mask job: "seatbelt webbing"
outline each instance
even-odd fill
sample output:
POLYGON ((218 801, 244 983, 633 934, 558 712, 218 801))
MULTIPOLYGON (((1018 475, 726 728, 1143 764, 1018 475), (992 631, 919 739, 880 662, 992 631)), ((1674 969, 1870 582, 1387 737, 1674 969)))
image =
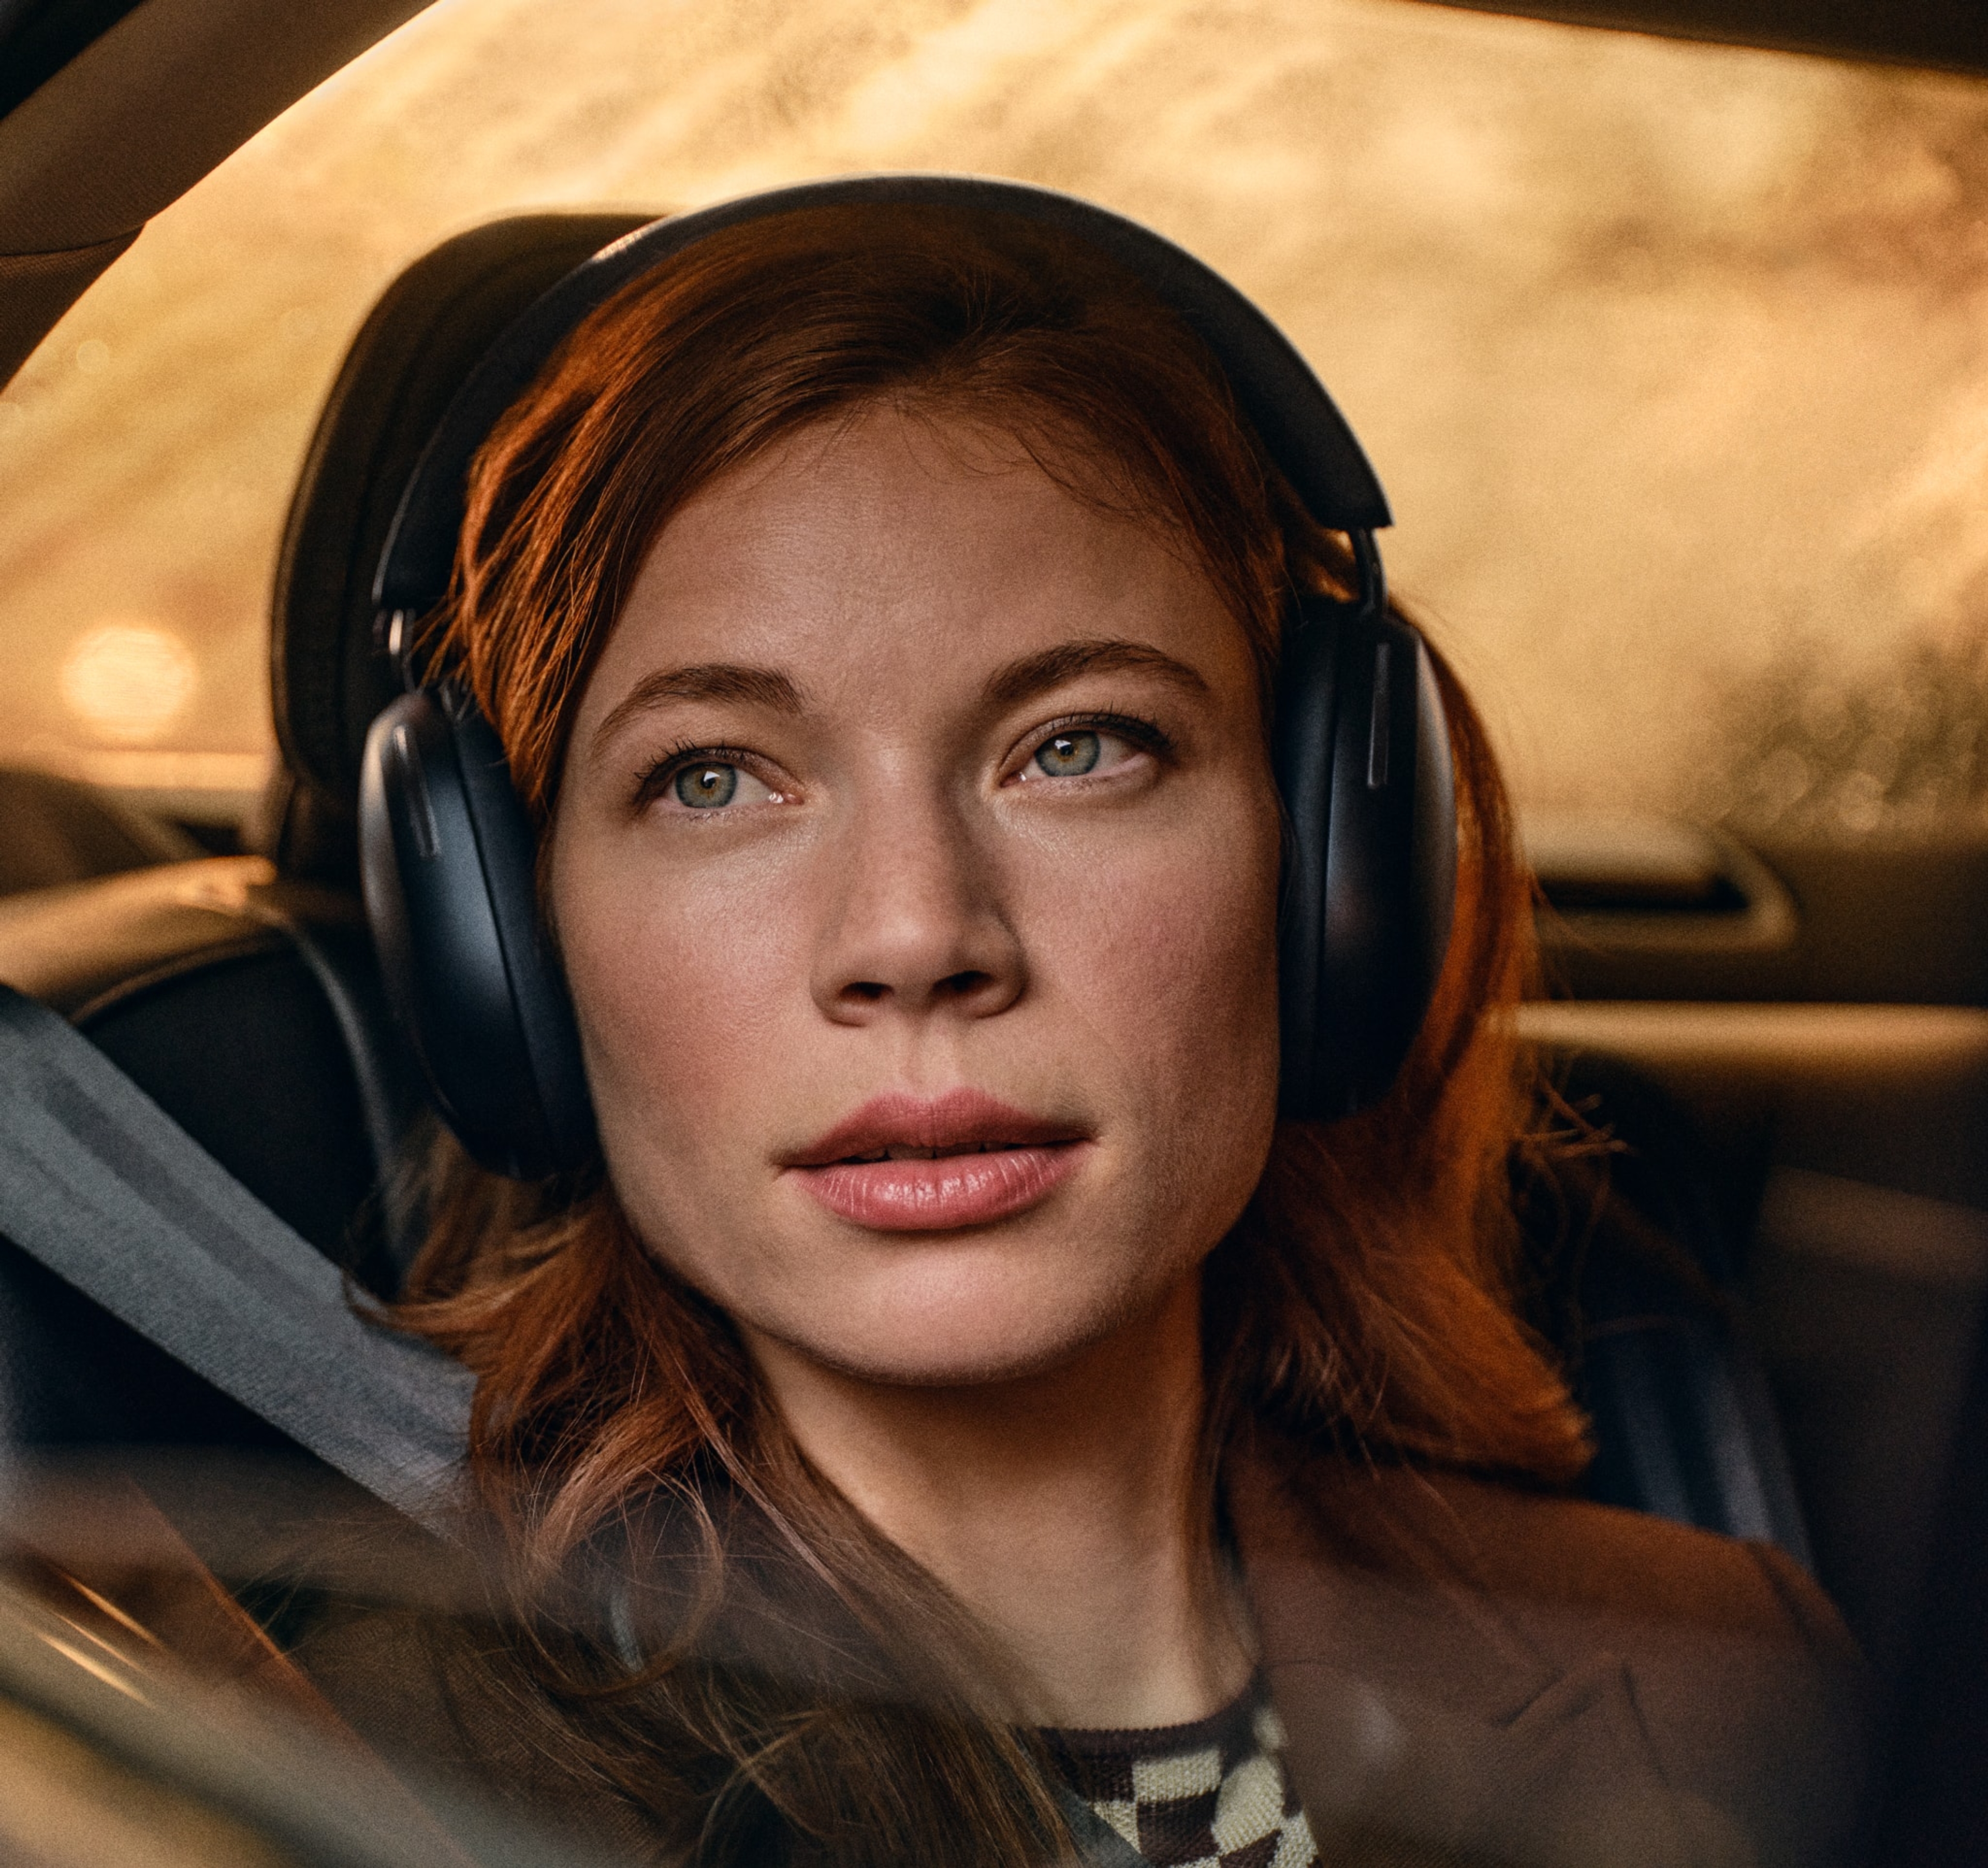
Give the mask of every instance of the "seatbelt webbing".
POLYGON ((401 1511, 432 1524, 441 1520, 464 1446, 473 1377, 441 1352, 368 1322, 354 1311, 340 1269, 262 1204, 64 1018, 0 985, 0 1233, 143 1336, 332 1466, 401 1511))

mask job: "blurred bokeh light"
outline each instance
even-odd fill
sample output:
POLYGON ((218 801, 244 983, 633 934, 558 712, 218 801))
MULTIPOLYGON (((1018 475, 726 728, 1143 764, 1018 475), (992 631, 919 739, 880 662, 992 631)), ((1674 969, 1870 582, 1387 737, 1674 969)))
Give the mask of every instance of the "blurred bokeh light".
POLYGON ((100 624, 76 640, 63 658, 59 671, 59 691, 73 721, 86 733, 122 745, 158 739, 184 710, 196 687, 197 671, 193 657, 181 639, 171 630, 144 622, 114 621, 100 624))
POLYGON ((1971 656, 1988 611, 1988 83, 1483 16, 1395 0, 444 0, 276 123, 158 222, 75 309, 0 400, 0 643, 18 677, 0 693, 0 756, 78 739, 60 673, 77 640, 108 614, 157 618, 196 658, 198 690, 164 736, 179 751, 246 753, 268 744, 264 606, 285 502, 317 407, 348 336, 395 271, 446 235, 503 211, 551 205, 687 206, 790 178, 871 167, 935 167, 1009 174, 1076 191, 1143 218, 1200 252, 1265 302, 1314 361, 1368 444, 1397 508, 1390 563, 1483 699, 1526 799, 1658 808, 1699 799, 1733 756, 1733 695, 1782 693, 1791 667, 1854 688, 1915 656, 1971 656))

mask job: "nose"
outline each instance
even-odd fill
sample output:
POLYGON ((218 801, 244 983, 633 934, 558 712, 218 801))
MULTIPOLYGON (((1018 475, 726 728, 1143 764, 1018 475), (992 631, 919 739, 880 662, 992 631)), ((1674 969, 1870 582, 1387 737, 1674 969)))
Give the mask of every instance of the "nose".
POLYGON ((867 800, 825 856, 835 869, 830 911, 823 924, 812 981, 816 1003, 836 1023, 862 1025, 897 1015, 990 1017, 1015 1003, 1026 984, 1023 947, 1005 913, 997 863, 978 845, 965 812, 908 783, 867 800))

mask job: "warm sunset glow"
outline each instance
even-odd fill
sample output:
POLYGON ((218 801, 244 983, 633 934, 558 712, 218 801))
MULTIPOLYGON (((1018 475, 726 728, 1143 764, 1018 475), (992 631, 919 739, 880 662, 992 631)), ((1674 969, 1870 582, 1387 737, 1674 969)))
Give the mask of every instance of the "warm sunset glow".
POLYGON ((196 688, 196 669, 193 657, 181 638, 169 630, 149 624, 120 622, 100 625, 77 640, 60 664, 59 687, 63 704, 90 733, 117 742, 140 743, 158 738, 182 712, 196 688))
MULTIPOLYGON (((1988 82, 1371 0, 443 0, 273 125, 150 228, 0 397, 0 655, 33 676, 0 690, 0 756, 39 733, 72 734, 52 677, 63 646, 109 612, 157 617, 198 658, 202 686, 167 732, 191 750, 266 747, 265 598, 289 488, 343 345, 397 270, 448 234, 506 211, 582 204, 663 210, 809 176, 886 167, 984 171, 1067 188, 1135 214, 1197 250, 1261 299, 1314 361, 1369 447, 1395 505, 1389 566, 1479 693, 1523 795, 1535 804, 1637 809, 1821 793, 1861 760, 1851 817, 1884 819, 1885 755, 1804 737, 1772 783, 1728 784, 1726 767, 1767 761, 1746 726, 1810 678, 1857 692, 1905 666, 1973 667, 1988 626, 1988 82)), ((1912 795, 1969 797, 1988 785, 1987 749, 1974 776, 1912 795)), ((1945 750, 1897 771, 1958 771, 1945 750)))

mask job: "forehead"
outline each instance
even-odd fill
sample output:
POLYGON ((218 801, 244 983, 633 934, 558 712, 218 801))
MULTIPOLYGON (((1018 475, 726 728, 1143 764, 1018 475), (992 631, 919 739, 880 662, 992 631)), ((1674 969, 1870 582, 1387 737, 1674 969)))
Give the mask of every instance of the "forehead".
POLYGON ((1246 637, 1186 541, 1159 520, 1107 498, 1105 471, 1072 448, 1043 459, 1013 433, 968 421, 879 406, 800 431, 703 489, 671 516, 650 550, 597 667, 582 715, 614 705, 614 691, 665 663, 732 661, 781 667, 817 696, 873 691, 916 669, 925 681, 979 681, 992 664, 1071 639, 1110 636, 1144 642, 1194 664, 1211 683, 1254 682, 1246 637))

